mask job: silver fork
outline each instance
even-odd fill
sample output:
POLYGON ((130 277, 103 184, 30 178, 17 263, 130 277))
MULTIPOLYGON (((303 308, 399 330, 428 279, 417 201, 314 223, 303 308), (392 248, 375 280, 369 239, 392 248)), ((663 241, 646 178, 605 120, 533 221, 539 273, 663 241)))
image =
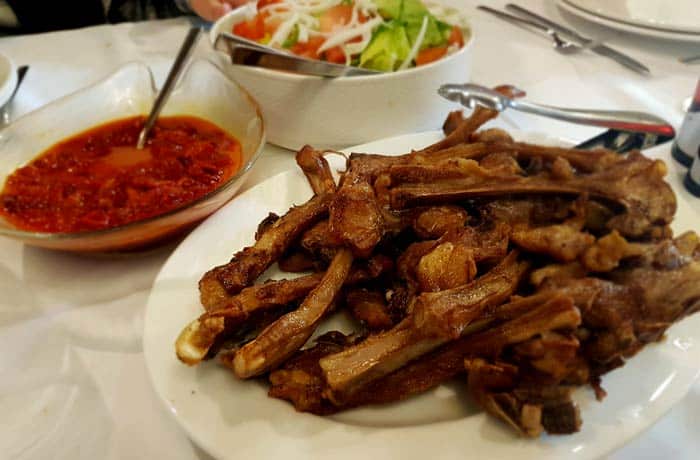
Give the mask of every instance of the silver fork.
POLYGON ((584 44, 580 44, 569 41, 563 38, 554 30, 540 23, 503 12, 487 6, 479 5, 477 8, 509 22, 519 25, 523 25, 535 28, 540 31, 548 35, 553 41, 553 48, 558 52, 565 55, 575 54, 590 48, 597 46, 598 42, 594 41, 584 44))

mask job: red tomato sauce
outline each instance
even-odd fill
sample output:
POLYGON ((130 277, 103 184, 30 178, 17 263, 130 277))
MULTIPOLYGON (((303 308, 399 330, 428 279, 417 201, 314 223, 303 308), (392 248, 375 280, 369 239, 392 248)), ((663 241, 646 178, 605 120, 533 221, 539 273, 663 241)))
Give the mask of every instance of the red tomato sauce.
POLYGON ((93 128, 55 144, 25 166, 18 169, 9 176, 0 195, 0 213, 11 223, 21 229, 44 232, 77 232, 112 228, 158 215, 181 207, 211 192, 240 169, 242 161, 240 142, 215 125, 200 118, 188 116, 160 117, 150 134, 146 148, 138 151, 135 147, 139 132, 146 119, 140 116, 114 121, 93 128))

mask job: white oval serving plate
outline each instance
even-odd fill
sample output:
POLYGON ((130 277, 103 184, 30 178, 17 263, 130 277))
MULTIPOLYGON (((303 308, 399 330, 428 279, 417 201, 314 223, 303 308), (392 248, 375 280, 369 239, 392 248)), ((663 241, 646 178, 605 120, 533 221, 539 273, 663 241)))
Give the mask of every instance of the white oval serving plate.
MULTIPOLYGON (((624 366, 605 376, 602 383, 609 396, 599 404, 588 387, 580 389, 574 394, 582 409, 583 426, 581 432, 568 436, 545 436, 535 440, 519 438, 506 427, 476 409, 464 393, 465 382, 457 381, 397 404, 362 408, 326 418, 297 412, 289 403, 267 397, 267 383, 260 381, 240 381, 214 360, 192 368, 180 363, 175 355, 174 342, 181 329, 201 313, 197 284, 204 271, 229 260, 233 253, 252 243, 257 223, 271 212, 284 213, 291 205, 304 202, 312 195, 304 175, 296 169, 272 177, 246 191, 200 225, 176 250, 163 267, 152 289, 145 316, 144 349, 147 366, 157 394, 189 436, 209 453, 220 459, 310 459, 399 458, 403 460, 505 458, 532 459, 597 458, 617 448, 650 426, 686 394, 700 368, 700 315, 692 316, 671 327, 665 341, 647 347, 624 366)), ((385 139, 350 149, 355 151, 400 154, 439 140, 440 132, 431 132, 385 139)), ((676 231, 697 227, 700 211, 683 188, 677 174, 669 174, 669 181, 678 195, 679 209, 675 225, 676 231)), ((345 329, 346 323, 337 315, 325 325, 324 330, 345 329)), ((537 142, 554 142, 552 138, 514 133, 516 138, 537 142)), ((335 169, 342 166, 342 161, 330 161, 335 169)), ((267 273, 273 277, 280 274, 272 269, 267 273)))

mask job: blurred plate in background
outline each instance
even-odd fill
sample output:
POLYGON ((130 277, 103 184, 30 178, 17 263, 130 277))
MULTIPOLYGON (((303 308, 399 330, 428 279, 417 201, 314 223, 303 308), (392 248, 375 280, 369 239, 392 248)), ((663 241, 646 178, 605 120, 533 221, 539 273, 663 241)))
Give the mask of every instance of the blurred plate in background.
POLYGON ((700 42, 700 9, 697 5, 697 0, 679 0, 669 3, 662 0, 641 0, 632 2, 597 0, 559 0, 558 5, 566 11, 594 23, 619 30, 655 38, 684 41, 700 42))
POLYGON ((643 27, 666 30, 673 32, 682 32, 700 34, 700 11, 697 0, 675 0, 671 2, 664 0, 637 0, 633 1, 611 0, 564 0, 564 2, 587 12, 604 17, 608 19, 643 27))

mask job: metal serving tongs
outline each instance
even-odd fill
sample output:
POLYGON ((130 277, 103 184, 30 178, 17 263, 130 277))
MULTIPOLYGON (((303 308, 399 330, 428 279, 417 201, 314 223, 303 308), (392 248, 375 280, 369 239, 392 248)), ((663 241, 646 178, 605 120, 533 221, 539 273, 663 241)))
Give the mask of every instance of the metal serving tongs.
POLYGON ((344 77, 379 74, 378 71, 350 66, 335 64, 313 59, 309 59, 259 44, 253 41, 227 33, 220 33, 214 43, 214 49, 224 52, 230 56, 232 64, 259 67, 302 74, 326 77, 344 77))
POLYGON ((443 97, 472 109, 479 105, 501 112, 509 108, 524 112, 579 124, 609 128, 605 133, 581 143, 576 147, 583 148, 605 147, 623 153, 636 148, 643 149, 672 140, 675 136, 674 128, 664 120, 654 115, 642 112, 576 109, 554 107, 511 98, 489 88, 473 84, 446 84, 439 88, 438 93, 443 97))

